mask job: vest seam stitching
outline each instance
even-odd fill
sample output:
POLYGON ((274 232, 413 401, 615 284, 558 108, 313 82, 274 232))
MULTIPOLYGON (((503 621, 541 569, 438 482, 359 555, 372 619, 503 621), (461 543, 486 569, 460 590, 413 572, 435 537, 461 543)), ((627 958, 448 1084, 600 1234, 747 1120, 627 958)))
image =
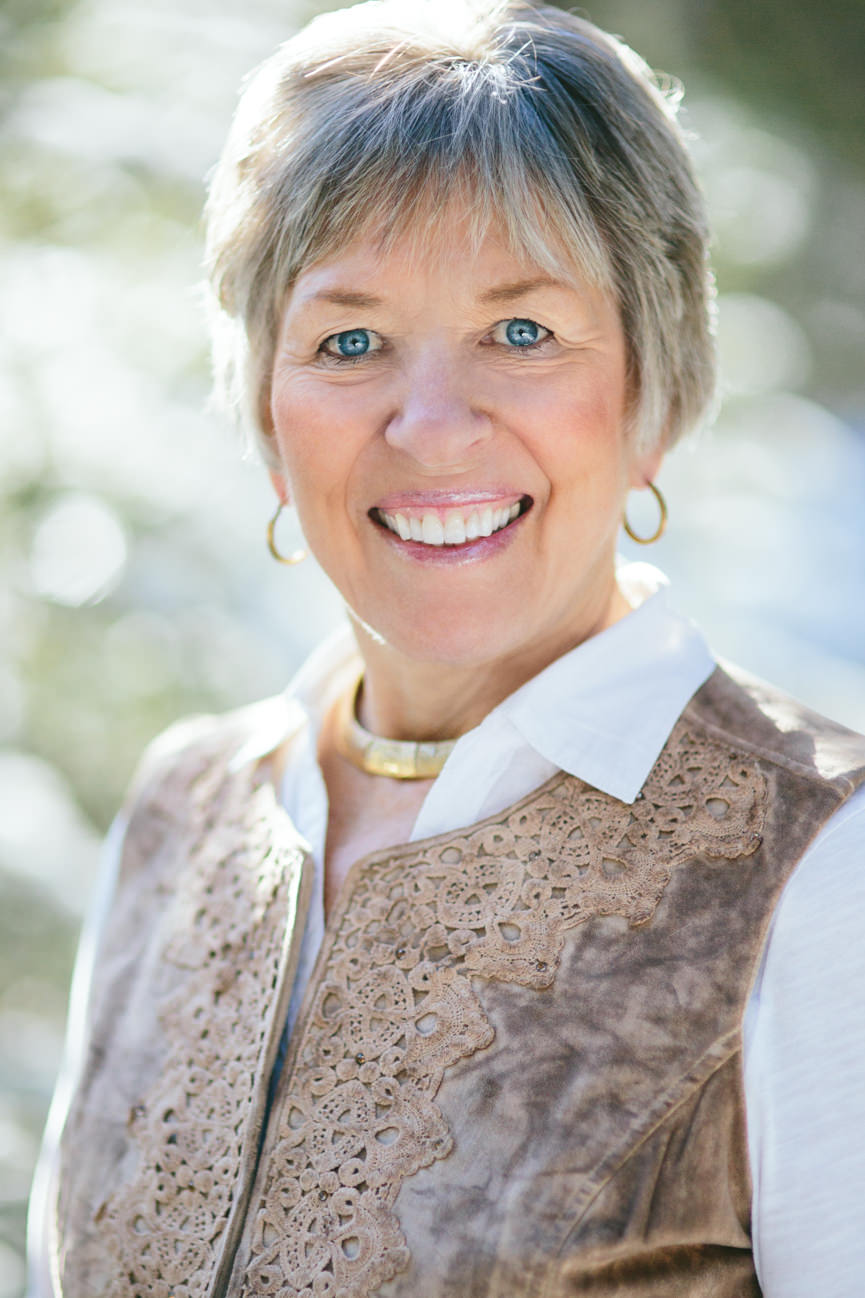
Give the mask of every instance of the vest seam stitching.
POLYGON ((707 734, 728 744, 736 750, 761 758, 770 763, 806 778, 813 783, 829 788, 843 801, 858 788, 858 782, 849 774, 843 773, 830 777, 822 774, 813 767, 781 753, 748 740, 704 719, 690 703, 680 719, 696 726, 707 734))
MULTIPOLYGON (((684 1104, 699 1091, 703 1090, 710 1080, 738 1054, 742 1054, 741 1029, 737 1026, 720 1036, 707 1048, 689 1071, 693 1071, 720 1042, 731 1038, 731 1046, 705 1076, 691 1085, 651 1123, 635 1143, 628 1145, 627 1150, 612 1166, 584 1189, 585 1198, 577 1213, 572 1219, 565 1240, 571 1234, 601 1192, 616 1176, 653 1134, 663 1127, 684 1104)), ((556 1255, 560 1256, 564 1243, 564 1239, 556 1255)), ((667 1094, 675 1090, 674 1086, 667 1088, 667 1094)))

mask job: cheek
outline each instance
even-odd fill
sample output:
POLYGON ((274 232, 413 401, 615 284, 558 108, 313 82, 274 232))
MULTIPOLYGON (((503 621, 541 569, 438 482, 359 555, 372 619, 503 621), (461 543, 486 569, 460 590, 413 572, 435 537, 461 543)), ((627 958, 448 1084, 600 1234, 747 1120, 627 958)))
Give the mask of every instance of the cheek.
POLYGON ((623 366, 613 363, 612 358, 607 365, 594 372, 585 375, 585 381, 575 388, 572 402, 574 423, 585 431, 590 440, 592 437, 616 440, 624 427, 627 407, 625 378, 623 366))
POLYGON ((338 426, 329 413, 328 403, 306 393, 301 383, 284 383, 273 391, 270 404, 273 433, 279 457, 290 480, 295 499, 302 494, 307 486, 321 486, 329 467, 333 470, 335 449, 341 440, 333 434, 338 426))
POLYGON ((356 408, 351 410, 351 396, 346 388, 321 390, 322 385, 297 381, 276 386, 271 401, 271 412, 277 451, 302 528, 310 546, 327 568, 327 555, 344 535, 346 526, 350 528, 352 485, 356 480, 356 466, 365 444, 364 429, 366 424, 356 408))
POLYGON ((555 398, 543 393, 527 413, 534 456, 544 468, 553 485, 601 477, 618 483, 626 474, 626 444, 624 403, 620 392, 601 382, 581 383, 577 392, 558 393, 555 398))

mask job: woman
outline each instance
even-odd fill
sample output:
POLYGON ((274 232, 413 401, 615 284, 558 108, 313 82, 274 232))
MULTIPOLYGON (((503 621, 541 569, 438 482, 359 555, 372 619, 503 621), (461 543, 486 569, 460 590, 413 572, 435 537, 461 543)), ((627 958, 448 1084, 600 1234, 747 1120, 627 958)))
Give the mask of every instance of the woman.
POLYGON ((425 1295, 853 1295, 865 1274, 858 1158, 842 1164, 862 1108, 858 1078, 842 1068, 855 1019, 824 958, 841 939, 865 809, 865 741, 714 662, 698 631, 671 610, 652 571, 615 568, 615 543, 628 491, 652 486, 664 452, 703 415, 713 387, 704 216, 673 110, 632 53, 587 23, 557 11, 513 3, 452 14, 373 3, 317 20, 269 61, 247 88, 210 194, 209 245, 219 380, 260 438, 280 507, 293 501, 308 545, 344 598, 352 631, 313 656, 284 698, 174 729, 148 754, 114 836, 116 865, 83 959, 75 1041, 33 1210, 37 1292, 77 1295, 425 1295))

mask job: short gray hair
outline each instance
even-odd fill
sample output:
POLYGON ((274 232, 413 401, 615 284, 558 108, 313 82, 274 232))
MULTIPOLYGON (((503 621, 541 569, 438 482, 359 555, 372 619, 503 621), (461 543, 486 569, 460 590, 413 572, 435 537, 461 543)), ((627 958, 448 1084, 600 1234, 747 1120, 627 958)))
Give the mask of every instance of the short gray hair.
POLYGON ((713 286, 706 255, 707 233, 703 202, 676 117, 680 96, 676 83, 660 84, 642 60, 622 42, 570 13, 520 0, 369 0, 354 7, 322 15, 282 46, 249 79, 212 182, 207 207, 207 265, 210 279, 216 392, 259 437, 266 460, 273 462, 266 415, 274 347, 286 295, 301 270, 338 252, 361 233, 374 231, 387 241, 435 220, 456 195, 470 199, 475 237, 479 239, 494 216, 513 251, 557 272, 574 271, 615 294, 627 339, 632 431, 641 449, 670 445, 703 417, 714 395, 713 286))

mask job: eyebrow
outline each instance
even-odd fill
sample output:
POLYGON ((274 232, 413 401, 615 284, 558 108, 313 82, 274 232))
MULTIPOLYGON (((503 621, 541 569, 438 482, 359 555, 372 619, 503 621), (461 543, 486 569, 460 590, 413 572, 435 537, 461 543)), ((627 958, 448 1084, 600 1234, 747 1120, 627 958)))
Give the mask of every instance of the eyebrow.
POLYGON ((311 295, 304 301, 304 305, 308 306, 314 303, 322 302, 350 308, 369 309, 382 305, 382 299, 366 293, 338 288, 328 290, 322 290, 311 295))
POLYGON ((538 289, 551 287, 562 288, 561 282, 549 276, 542 276, 506 283, 487 290, 481 295, 479 300, 484 303, 494 303, 506 301, 522 296, 538 289))
MULTIPOLYGON (((479 301, 485 304, 497 303, 511 300, 542 288, 562 287, 561 282, 549 276, 540 276, 501 284, 489 289, 480 295, 479 301)), ((304 305, 322 302, 343 307, 368 310, 382 305, 384 301, 372 294, 337 287, 316 292, 306 299, 304 305)))

